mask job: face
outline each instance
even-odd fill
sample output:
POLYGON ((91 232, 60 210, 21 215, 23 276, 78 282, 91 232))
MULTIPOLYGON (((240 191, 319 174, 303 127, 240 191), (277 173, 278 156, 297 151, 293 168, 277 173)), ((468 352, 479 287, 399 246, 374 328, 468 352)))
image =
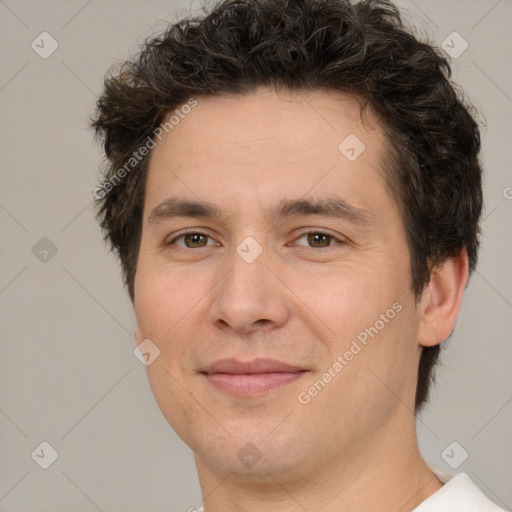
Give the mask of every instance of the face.
POLYGON ((420 349, 417 342, 419 321, 411 288, 410 263, 404 229, 396 203, 389 194, 381 167, 387 144, 376 118, 361 122, 359 102, 347 95, 322 92, 295 94, 260 89, 252 94, 233 97, 197 98, 197 105, 155 146, 150 161, 145 198, 142 237, 135 282, 134 308, 137 320, 136 343, 149 338, 161 353, 147 368, 150 384, 160 409, 177 434, 193 449, 199 467, 247 478, 298 476, 362 456, 369 442, 391 447, 398 442, 404 423, 411 422, 420 349))

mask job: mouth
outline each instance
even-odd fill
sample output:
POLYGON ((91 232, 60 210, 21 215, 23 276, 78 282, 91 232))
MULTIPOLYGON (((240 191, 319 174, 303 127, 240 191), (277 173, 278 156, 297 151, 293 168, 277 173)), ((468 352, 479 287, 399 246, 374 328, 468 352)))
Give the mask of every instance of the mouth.
POLYGON ((215 362, 201 372, 210 384, 217 389, 238 397, 246 397, 263 395, 282 386, 300 379, 308 371, 300 367, 272 359, 259 359, 243 362, 232 359, 223 359, 215 362))

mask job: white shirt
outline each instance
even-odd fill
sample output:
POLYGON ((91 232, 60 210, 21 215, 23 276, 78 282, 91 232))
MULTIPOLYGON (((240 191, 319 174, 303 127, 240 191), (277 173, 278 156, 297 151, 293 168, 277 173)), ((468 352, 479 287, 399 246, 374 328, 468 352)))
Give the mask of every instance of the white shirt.
MULTIPOLYGON (((433 494, 412 511, 415 512, 506 512, 490 501, 470 478, 467 474, 463 473, 453 475, 435 471, 438 478, 444 483, 443 487, 433 494)), ((196 511, 199 512, 204 512, 203 506, 196 511)))
POLYGON ((504 512, 504 509, 499 507, 489 500, 467 474, 463 473, 453 475, 435 471, 437 477, 444 483, 443 487, 433 494, 412 511, 415 512, 443 512, 447 511, 454 512, 504 512))

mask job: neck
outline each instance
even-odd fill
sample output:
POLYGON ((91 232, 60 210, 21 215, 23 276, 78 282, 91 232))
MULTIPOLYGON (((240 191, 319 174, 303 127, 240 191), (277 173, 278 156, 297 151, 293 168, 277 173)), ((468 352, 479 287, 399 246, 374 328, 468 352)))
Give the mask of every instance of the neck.
POLYGON ((312 510, 319 512, 355 512, 378 509, 382 512, 410 512, 431 495, 443 486, 424 462, 418 449, 414 417, 410 412, 406 411, 411 417, 408 421, 400 420, 403 429, 398 433, 395 422, 382 426, 377 435, 353 443, 339 454, 316 468, 305 461, 301 476, 294 472, 294 478, 286 478, 285 474, 274 474, 261 468, 259 477, 248 479, 246 475, 238 475, 234 473, 221 474, 203 464, 196 456, 196 463, 203 496, 205 512, 254 512, 264 510, 268 512, 285 512, 312 510))

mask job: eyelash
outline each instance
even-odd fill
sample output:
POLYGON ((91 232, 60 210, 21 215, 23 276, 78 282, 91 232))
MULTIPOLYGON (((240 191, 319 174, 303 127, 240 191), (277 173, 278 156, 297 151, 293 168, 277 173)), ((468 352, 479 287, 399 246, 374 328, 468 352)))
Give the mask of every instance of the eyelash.
MULTIPOLYGON (((174 236, 171 240, 165 243, 166 247, 174 245, 176 241, 180 239, 189 234, 195 234, 207 237, 213 239, 210 235, 201 231, 191 228, 191 229, 182 231, 178 235, 174 236)), ((297 240, 309 234, 318 234, 330 237, 334 241, 343 245, 347 242, 339 238, 332 233, 328 231, 320 230, 311 230, 303 232, 297 236, 295 240, 297 240)), ((319 250, 320 249, 327 249, 331 247, 336 244, 330 244, 329 246, 317 248, 308 246, 307 248, 319 250)), ((178 246, 179 247, 186 250, 194 250, 206 248, 207 246, 195 248, 190 248, 186 247, 178 246)))
POLYGON ((346 241, 341 239, 332 233, 328 231, 320 230, 314 230, 310 231, 306 231, 301 233, 295 240, 299 239, 310 234, 316 234, 323 235, 329 237, 333 243, 325 247, 316 248, 314 247, 306 246, 307 248, 319 250, 320 249, 328 249, 335 246, 337 242, 337 244, 345 245, 346 241))
MULTIPOLYGON (((165 242, 165 246, 169 246, 174 245, 175 242, 179 239, 189 234, 195 234, 207 237, 211 239, 213 238, 208 234, 191 228, 192 229, 182 231, 177 235, 167 242, 165 242)), ((185 247, 182 248, 186 249, 193 250, 193 249, 185 247)), ((202 248, 204 247, 199 247, 202 248)))

